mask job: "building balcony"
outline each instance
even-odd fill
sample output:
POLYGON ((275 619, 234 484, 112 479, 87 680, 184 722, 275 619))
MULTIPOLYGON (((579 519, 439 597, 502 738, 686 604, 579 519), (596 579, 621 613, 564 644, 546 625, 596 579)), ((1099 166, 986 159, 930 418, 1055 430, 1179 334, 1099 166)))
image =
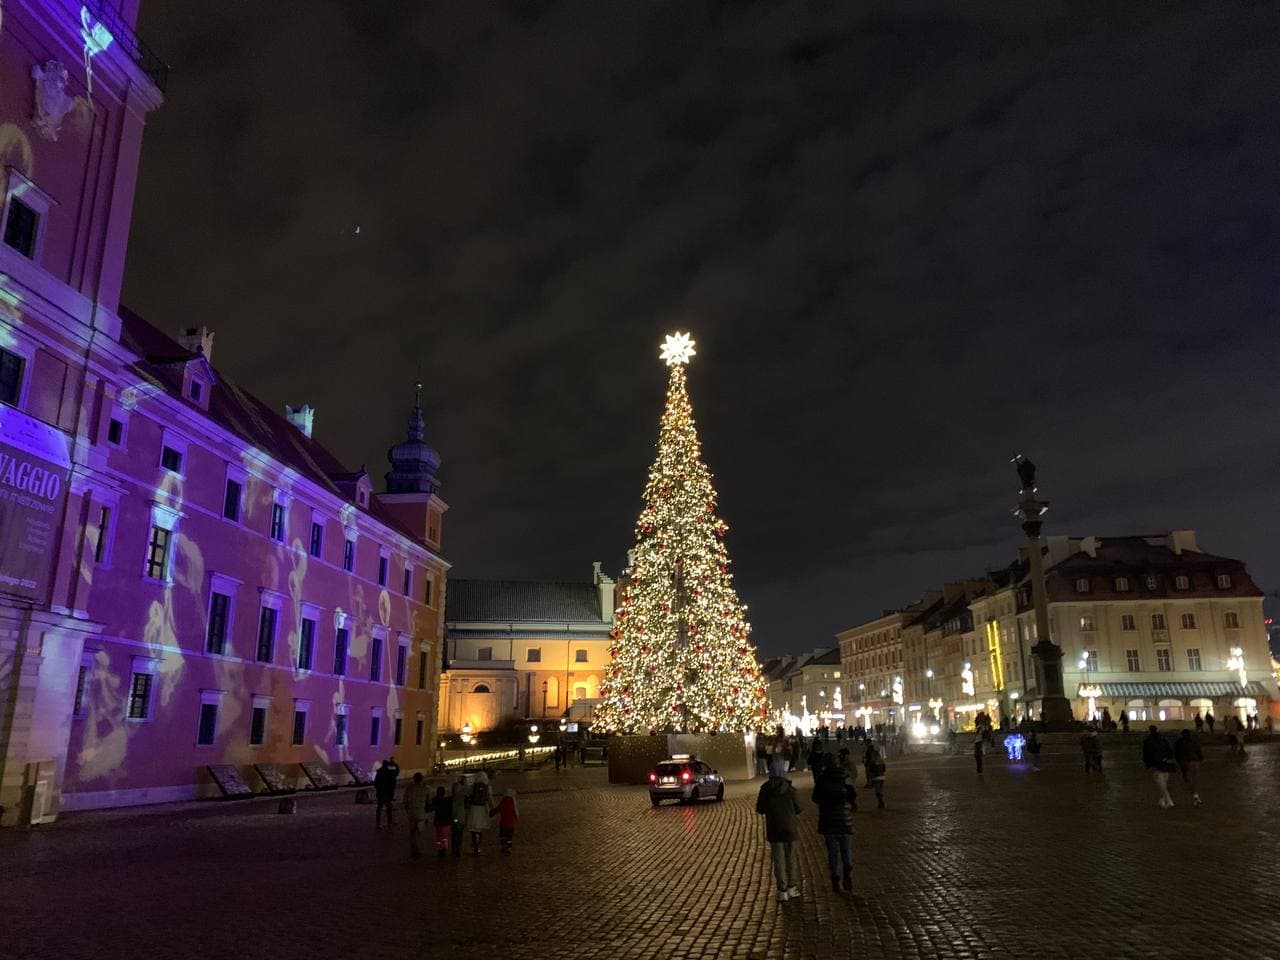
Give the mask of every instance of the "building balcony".
POLYGON ((119 9, 118 0, 82 0, 84 6, 91 16, 105 27, 121 50, 154 84, 163 93, 166 89, 169 66, 141 40, 134 29, 127 23, 119 9))

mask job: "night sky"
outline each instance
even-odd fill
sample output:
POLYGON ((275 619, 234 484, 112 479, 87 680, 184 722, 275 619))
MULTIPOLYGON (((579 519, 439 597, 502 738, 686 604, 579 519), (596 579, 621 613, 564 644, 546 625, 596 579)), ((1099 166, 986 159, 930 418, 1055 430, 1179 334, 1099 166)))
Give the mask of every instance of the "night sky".
POLYGON ((196 4, 147 0, 139 31, 173 66, 166 104, 152 116, 145 140, 124 301, 165 330, 204 323, 216 332, 215 366, 271 403, 316 406, 316 436, 354 467, 364 462, 379 484, 421 370, 429 438, 444 456, 445 552, 457 577, 587 578, 594 559, 616 574, 628 547, 656 437, 667 374, 656 353, 665 333, 688 328, 699 343, 689 385, 742 596, 764 653, 829 646, 833 633, 938 584, 1008 563, 1017 547, 1015 452, 1037 461, 1049 533, 1116 535, 1195 527, 1205 549, 1244 559, 1265 591, 1280 586, 1276 552, 1280 242, 1280 16, 1273 5, 990 5, 757 3, 460 3, 344 2, 196 4))

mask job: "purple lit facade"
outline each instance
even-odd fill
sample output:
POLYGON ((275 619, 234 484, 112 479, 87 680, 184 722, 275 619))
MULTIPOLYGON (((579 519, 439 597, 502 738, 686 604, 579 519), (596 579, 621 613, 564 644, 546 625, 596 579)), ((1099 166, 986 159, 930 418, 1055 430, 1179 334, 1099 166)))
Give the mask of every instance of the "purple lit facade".
POLYGON ((11 2, 0 25, 0 149, 6 190, 0 230, 0 654, 0 804, 4 824, 50 820, 61 810, 182 799, 216 794, 207 766, 229 763, 254 787, 254 764, 273 764, 301 783, 299 762, 316 761, 336 772, 344 759, 367 767, 393 753, 407 773, 433 764, 445 578, 439 540, 445 505, 436 492, 439 457, 424 441, 421 410, 412 403, 407 437, 391 451, 386 493, 376 493, 368 474, 351 472, 311 437, 313 411, 276 412, 217 374, 210 333, 187 329, 173 340, 118 304, 144 117, 160 104, 159 75, 136 39, 123 35, 137 8, 128 2, 85 71, 85 45, 102 42, 105 28, 81 4, 11 2))

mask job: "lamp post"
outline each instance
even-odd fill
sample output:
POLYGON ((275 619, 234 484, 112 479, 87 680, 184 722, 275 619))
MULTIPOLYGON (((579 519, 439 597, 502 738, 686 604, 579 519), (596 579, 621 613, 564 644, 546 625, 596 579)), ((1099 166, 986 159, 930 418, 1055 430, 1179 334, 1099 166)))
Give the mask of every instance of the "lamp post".
POLYGON ((1037 499, 1036 466, 1028 459, 1018 454, 1014 460, 1021 484, 1020 499, 1014 511, 1027 538, 1029 569, 1038 642, 1031 649, 1037 664, 1037 695, 1046 727, 1067 729, 1073 719, 1070 703, 1064 693, 1061 648, 1051 639, 1041 540, 1042 517, 1050 503, 1037 499))
POLYGON ((928 687, 928 696, 931 706, 931 717, 936 720, 937 719, 933 712, 932 703, 933 699, 932 688, 932 681, 934 674, 932 667, 927 667, 925 671, 928 687))

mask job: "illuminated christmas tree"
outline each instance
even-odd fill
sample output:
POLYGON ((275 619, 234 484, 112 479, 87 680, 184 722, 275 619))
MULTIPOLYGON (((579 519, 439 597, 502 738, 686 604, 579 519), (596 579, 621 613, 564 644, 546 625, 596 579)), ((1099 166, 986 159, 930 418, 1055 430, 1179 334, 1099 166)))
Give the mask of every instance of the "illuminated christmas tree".
POLYGON ((733 589, 724 537, 729 527, 715 514, 716 496, 709 470, 703 462, 686 386, 685 367, 695 352, 693 342, 685 333, 667 337, 660 356, 671 368, 656 455, 644 494, 644 506, 637 521, 630 573, 617 610, 609 665, 596 714, 599 727, 621 733, 749 731, 763 723, 767 712, 765 690, 743 606, 733 589))

